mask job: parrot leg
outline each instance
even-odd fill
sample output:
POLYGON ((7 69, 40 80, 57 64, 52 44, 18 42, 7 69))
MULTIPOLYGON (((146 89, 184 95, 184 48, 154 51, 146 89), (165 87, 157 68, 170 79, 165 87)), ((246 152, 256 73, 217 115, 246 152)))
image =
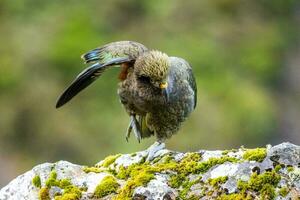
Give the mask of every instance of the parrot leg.
POLYGON ((165 149, 165 143, 161 142, 156 142, 150 146, 146 151, 148 151, 148 155, 146 160, 149 161, 153 160, 156 156, 157 153, 162 150, 165 149))
POLYGON ((127 129, 126 134, 126 138, 125 136, 127 143, 130 137, 131 132, 133 127, 132 126, 133 122, 132 118, 130 118, 130 122, 127 129))
POLYGON ((141 135, 140 128, 139 124, 135 116, 133 115, 130 116, 131 120, 131 125, 136 138, 140 144, 141 139, 141 135))

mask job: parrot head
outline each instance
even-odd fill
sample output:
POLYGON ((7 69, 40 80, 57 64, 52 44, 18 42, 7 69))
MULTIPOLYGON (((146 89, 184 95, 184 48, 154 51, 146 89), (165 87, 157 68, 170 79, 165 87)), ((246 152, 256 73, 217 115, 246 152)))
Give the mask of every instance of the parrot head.
POLYGON ((169 64, 169 59, 168 55, 159 51, 153 50, 148 52, 147 52, 142 55, 137 59, 135 63, 135 67, 134 71, 138 81, 144 84, 151 84, 152 86, 161 90, 167 101, 168 101, 169 98, 168 87, 167 77, 170 63, 169 64))

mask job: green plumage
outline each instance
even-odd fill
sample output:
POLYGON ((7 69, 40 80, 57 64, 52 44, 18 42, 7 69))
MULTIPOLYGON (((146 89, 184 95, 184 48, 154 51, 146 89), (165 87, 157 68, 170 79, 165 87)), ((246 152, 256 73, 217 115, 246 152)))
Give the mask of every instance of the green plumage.
POLYGON ((160 143, 170 137, 178 131, 182 123, 195 108, 197 101, 197 92, 196 83, 190 66, 184 59, 175 57, 170 57, 160 51, 149 50, 143 45, 137 42, 125 41, 121 41, 108 44, 104 46, 90 51, 82 56, 86 63, 93 63, 93 65, 82 72, 77 77, 61 96, 58 101, 56 106, 59 107, 67 102, 78 93, 90 84, 106 70, 112 66, 120 65, 122 69, 121 72, 122 78, 119 84, 118 94, 125 109, 130 116, 130 122, 126 136, 127 140, 132 130, 139 141, 143 138, 155 135, 160 143))

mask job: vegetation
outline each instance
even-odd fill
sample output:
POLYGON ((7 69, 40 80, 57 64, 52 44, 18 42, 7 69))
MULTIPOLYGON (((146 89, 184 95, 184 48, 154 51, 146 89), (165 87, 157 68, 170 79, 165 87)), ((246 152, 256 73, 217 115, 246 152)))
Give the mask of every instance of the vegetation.
POLYGON ((254 149, 250 149, 248 150, 244 153, 243 158, 247 160, 252 161, 262 162, 265 158, 267 154, 266 149, 267 148, 258 148, 254 149))
POLYGON ((40 175, 39 177, 38 175, 34 177, 32 181, 33 185, 36 187, 40 188, 41 186, 41 182, 40 175))
POLYGON ((95 197, 100 198, 112 193, 116 193, 117 189, 118 189, 119 185, 116 180, 113 176, 108 176, 104 177, 100 184, 97 186, 94 193, 95 197))
MULTIPOLYGON (((50 200, 49 191, 51 188, 51 187, 55 186, 60 188, 64 191, 61 193, 59 193, 59 192, 55 194, 55 200, 78 200, 80 199, 82 195, 82 191, 86 190, 84 189, 86 188, 79 188, 72 184, 69 179, 64 179, 58 180, 57 177, 57 172, 54 170, 52 170, 49 175, 48 179, 45 182, 45 186, 43 187, 39 190, 39 200, 50 200)), ((35 176, 33 179, 33 182, 34 184, 37 178, 35 176)))
POLYGON ((248 191, 259 192, 259 193, 263 199, 273 199, 275 196, 275 191, 274 187, 276 187, 279 182, 281 178, 275 171, 270 171, 272 172, 266 172, 262 174, 253 173, 251 176, 249 181, 247 182, 239 181, 238 186, 239 189, 244 193, 248 191))

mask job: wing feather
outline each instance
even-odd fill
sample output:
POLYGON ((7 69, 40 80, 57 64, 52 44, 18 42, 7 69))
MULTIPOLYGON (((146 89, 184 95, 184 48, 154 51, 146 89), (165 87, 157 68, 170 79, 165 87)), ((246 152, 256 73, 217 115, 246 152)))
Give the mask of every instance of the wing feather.
POLYGON ((122 57, 124 58, 117 58, 113 59, 106 63, 101 65, 100 63, 96 63, 86 69, 79 74, 71 84, 63 93, 59 98, 57 102, 56 107, 57 108, 61 107, 69 101, 81 91, 91 84, 93 82, 99 77, 103 74, 103 72, 111 66, 120 64, 121 63, 133 61, 127 57, 122 57))
POLYGON ((56 109, 62 106, 73 98, 77 94, 88 86, 93 82, 99 77, 101 76, 103 72, 111 66, 115 65, 119 65, 123 63, 130 63, 134 62, 137 57, 147 50, 145 46, 139 43, 131 41, 121 41, 117 42, 114 42, 92 50, 88 52, 80 57, 87 63, 95 63, 89 67, 81 72, 59 98, 56 104, 56 109))

